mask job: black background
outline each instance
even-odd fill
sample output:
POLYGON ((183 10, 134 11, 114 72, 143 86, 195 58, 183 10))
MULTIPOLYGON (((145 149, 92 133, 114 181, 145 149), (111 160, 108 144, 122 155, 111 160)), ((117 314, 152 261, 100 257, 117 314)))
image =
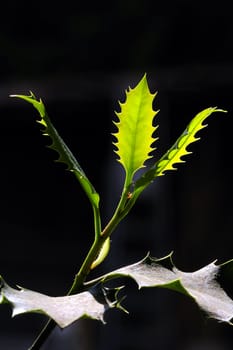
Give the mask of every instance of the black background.
MULTIPOLYGON (((207 6, 181 1, 169 4, 152 1, 132 1, 126 0, 109 3, 31 3, 24 1, 4 4, 0 16, 0 94, 1 210, 0 221, 1 239, 0 272, 11 286, 19 285, 51 295, 65 295, 92 241, 93 236, 92 213, 88 202, 73 176, 60 164, 54 163, 55 153, 45 147, 50 141, 41 135, 35 110, 23 101, 9 98, 10 94, 27 94, 30 90, 43 99, 53 123, 73 152, 100 195, 103 224, 109 219, 119 197, 124 173, 113 151, 112 140, 114 111, 119 109, 118 100, 123 101, 127 86, 134 87, 146 72, 151 92, 158 91, 154 107, 161 110, 157 118, 159 125, 156 158, 166 151, 181 133, 194 115, 206 107, 215 106, 227 110, 228 114, 218 113, 210 117, 207 128, 200 132, 201 140, 190 147, 194 154, 186 156, 186 164, 179 164, 178 170, 159 179, 145 191, 132 212, 116 231, 112 241, 112 253, 95 274, 141 260, 149 250, 153 256, 162 257, 173 251, 173 258, 177 267, 185 271, 193 271, 217 259, 222 262, 232 258, 232 136, 233 56, 233 17, 227 15, 227 9, 210 14, 207 6)), ((140 349, 228 350, 232 348, 232 327, 205 318, 195 304, 189 299, 170 291, 155 289, 138 291, 135 283, 127 282, 127 298, 125 302, 129 315, 113 310, 106 314, 107 325, 89 320, 78 322, 63 331, 57 330, 42 349, 119 349, 123 350, 140 349)), ((47 319, 41 315, 23 315, 10 319, 10 308, 3 304, 0 311, 0 349, 23 350, 28 347, 47 319)))

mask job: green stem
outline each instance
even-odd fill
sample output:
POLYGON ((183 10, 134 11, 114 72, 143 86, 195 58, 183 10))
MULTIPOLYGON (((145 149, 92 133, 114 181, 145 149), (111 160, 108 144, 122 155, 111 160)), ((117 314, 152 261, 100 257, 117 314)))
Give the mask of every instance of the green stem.
MULTIPOLYGON (((91 270, 91 266, 93 262, 96 258, 106 239, 110 237, 111 234, 121 221, 128 212, 130 210, 124 210, 125 207, 127 207, 127 194, 131 179, 126 177, 125 183, 123 189, 120 201, 111 219, 101 233, 101 222, 99 210, 97 206, 92 205, 94 217, 95 237, 94 241, 79 271, 76 275, 74 279, 73 283, 67 295, 69 295, 77 293, 84 287, 84 283, 87 277, 91 270)), ((55 327, 56 323, 51 319, 50 319, 40 333, 32 345, 28 350, 39 350, 55 327)))
MULTIPOLYGON (((89 251, 79 271, 75 277, 74 281, 67 295, 78 293, 78 291, 80 291, 87 276, 89 274, 92 262, 94 261, 98 253, 102 246, 104 238, 99 235, 99 236, 95 238, 94 242, 89 251)), ((39 350, 41 347, 45 342, 53 330, 56 326, 56 323, 51 319, 49 319, 49 320, 36 339, 32 345, 28 350, 39 350)))
MULTIPOLYGON (((91 266, 93 262, 96 258, 105 241, 109 238, 111 234, 118 225, 125 215, 122 209, 126 203, 127 197, 126 193, 128 188, 125 186, 120 200, 116 210, 112 218, 100 234, 99 235, 99 231, 96 232, 95 239, 79 271, 76 276, 68 294, 74 294, 78 292, 82 288, 87 276, 91 270, 91 266)), ((100 228, 100 224, 97 220, 96 224, 97 228, 100 228)), ((98 217, 97 214, 96 221, 98 217)))
POLYGON ((122 192, 120 200, 116 209, 111 219, 104 229, 103 230, 101 234, 102 236, 109 237, 114 230, 118 225, 125 215, 124 210, 126 203, 128 199, 127 197, 127 193, 128 193, 132 178, 132 176, 130 176, 130 177, 126 175, 126 176, 122 192))
POLYGON ((30 348, 27 349, 30 350, 37 350, 41 349, 41 347, 45 342, 49 336, 56 326, 56 322, 51 319, 50 318, 33 343, 30 348))
POLYGON ((99 237, 101 233, 101 218, 100 214, 99 207, 93 205, 93 208, 94 222, 95 238, 99 237))
POLYGON ((93 262, 96 258, 104 242, 104 239, 100 236, 96 238, 95 239, 83 263, 79 271, 76 275, 73 283, 68 293, 68 295, 74 294, 81 290, 82 287, 84 282, 85 282, 86 278, 89 273, 91 269, 91 266, 93 262))
MULTIPOLYGON (((73 294, 77 292, 82 286, 84 281, 90 270, 90 267, 98 252, 101 246, 101 242, 100 241, 104 239, 101 236, 101 221, 100 217, 99 208, 93 205, 94 222, 95 234, 95 240, 85 260, 78 273, 75 277, 75 279, 67 295, 73 294)), ((53 330, 56 326, 56 322, 51 319, 50 318, 31 346, 28 350, 39 350, 45 342, 53 330)))

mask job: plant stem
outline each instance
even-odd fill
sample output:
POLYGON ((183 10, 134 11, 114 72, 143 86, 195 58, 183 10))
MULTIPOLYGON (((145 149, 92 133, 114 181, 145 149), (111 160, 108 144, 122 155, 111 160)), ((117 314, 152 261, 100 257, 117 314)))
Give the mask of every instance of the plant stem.
MULTIPOLYGON (((127 193, 128 189, 129 179, 126 179, 124 187, 122 193, 121 198, 113 216, 101 233, 101 221, 100 217, 99 208, 93 205, 94 222, 95 232, 95 238, 93 243, 79 271, 75 276, 73 283, 67 295, 78 293, 84 287, 84 283, 87 277, 91 270, 91 266, 107 238, 108 238, 124 217, 128 212, 129 210, 125 212, 124 208, 127 201, 127 193)), ((49 320, 40 333, 32 345, 28 350, 39 350, 45 342, 53 330, 56 326, 56 322, 51 319, 49 320)))
POLYGON ((91 266, 93 262, 98 254, 103 244, 104 240, 100 235, 99 237, 95 239, 93 244, 90 249, 78 273, 76 275, 73 283, 68 293, 68 295, 77 293, 82 287, 85 280, 91 269, 91 266))
MULTIPOLYGON (((86 278, 90 271, 90 268, 97 255, 103 244, 104 239, 103 237, 99 235, 99 237, 95 239, 93 244, 88 253, 79 271, 75 277, 74 281, 67 295, 75 294, 76 293, 80 291, 86 278)), ((40 333, 32 345, 28 350, 39 350, 53 330, 56 326, 56 323, 51 319, 49 319, 49 320, 40 333)))
POLYGON ((53 319, 49 319, 48 321, 33 343, 30 348, 27 349, 30 350, 39 350, 41 347, 45 342, 49 336, 56 326, 56 322, 53 319))
POLYGON ((95 238, 96 240, 99 235, 100 237, 101 231, 101 218, 99 208, 99 206, 92 205, 94 206, 91 207, 93 208, 94 222, 95 238))

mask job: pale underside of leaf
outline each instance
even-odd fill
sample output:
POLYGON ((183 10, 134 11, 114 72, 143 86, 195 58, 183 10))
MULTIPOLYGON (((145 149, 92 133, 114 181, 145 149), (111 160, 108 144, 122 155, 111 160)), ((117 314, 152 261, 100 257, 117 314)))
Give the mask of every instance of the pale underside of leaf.
POLYGON ((224 264, 218 265, 214 262, 194 272, 182 272, 175 267, 172 261, 171 254, 166 257, 161 259, 156 259, 149 256, 134 264, 123 267, 91 281, 85 283, 86 291, 74 295, 61 297, 52 297, 36 292, 24 289, 17 290, 10 287, 1 279, 1 296, 0 303, 7 302, 11 304, 13 309, 13 315, 29 312, 38 312, 46 314, 49 317, 53 318, 58 325, 63 328, 83 317, 87 317, 104 322, 104 314, 107 309, 116 307, 124 310, 119 299, 117 294, 122 287, 112 289, 108 289, 104 286, 109 280, 121 277, 132 278, 138 284, 139 288, 148 287, 157 287, 170 289, 183 294, 192 298, 203 311, 210 317, 222 322, 226 322, 230 324, 233 317, 233 301, 221 287, 216 278, 221 273, 222 269, 228 266, 233 267, 233 260, 224 264))
MULTIPOLYGON (((233 301, 226 293, 216 281, 216 277, 221 269, 221 265, 217 265, 212 263, 194 272, 182 272, 175 267, 171 259, 171 255, 162 259, 154 259, 149 256, 138 263, 121 268, 114 271, 104 278, 108 278, 113 274, 130 277, 135 280, 139 287, 159 287, 171 289, 189 296, 193 298, 201 309, 209 316, 223 322, 227 322, 231 324, 231 320, 233 317, 233 301), (170 264, 170 268, 166 267, 170 264)), ((232 261, 228 262, 232 264, 232 261)))
POLYGON ((185 273, 175 268, 174 269, 175 274, 178 276, 183 286, 196 301, 199 306, 211 317, 223 322, 230 322, 233 317, 233 301, 225 292, 216 281, 216 277, 219 272, 220 267, 215 264, 216 263, 211 263, 205 267, 193 273, 185 273))
POLYGON ((53 297, 33 291, 21 288, 17 289, 12 288, 6 284, 6 283, 2 278, 2 291, 1 289, 2 301, 0 297, 0 303, 7 302, 12 305, 12 317, 24 313, 31 312, 42 313, 53 319, 61 328, 67 327, 75 321, 81 318, 86 317, 102 321, 104 324, 104 319, 103 317, 106 310, 113 307, 117 307, 117 295, 120 288, 110 290, 110 289, 103 288, 99 285, 87 291, 74 295, 58 297, 53 297), (115 300, 111 302, 111 300, 114 295, 115 300))

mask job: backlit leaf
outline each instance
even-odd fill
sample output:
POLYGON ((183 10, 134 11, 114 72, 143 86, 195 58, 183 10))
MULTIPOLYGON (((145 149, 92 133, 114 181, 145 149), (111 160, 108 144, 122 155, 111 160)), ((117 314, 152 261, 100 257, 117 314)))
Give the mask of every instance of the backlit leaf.
POLYGON ((144 166, 145 161, 151 157, 150 153, 154 149, 152 145, 155 140, 152 135, 156 128, 152 124, 154 116, 158 113, 153 110, 152 105, 154 98, 156 94, 151 94, 149 90, 146 75, 145 75, 134 89, 129 88, 126 92, 126 100, 124 103, 120 103, 121 111, 115 114, 119 117, 119 121, 114 123, 118 127, 118 132, 113 134, 117 140, 114 144, 117 148, 116 152, 119 157, 119 161, 123 166, 126 172, 126 176, 131 180, 135 172, 144 166))
POLYGON ((184 163, 185 161, 183 158, 184 156, 193 153, 186 148, 193 143, 200 139, 196 134, 202 129, 208 125, 202 123, 211 115, 215 112, 227 112, 223 110, 216 107, 211 107, 202 111, 195 116, 188 125, 184 131, 181 135, 173 145, 157 162, 136 181, 135 186, 135 191, 139 193, 157 177, 164 175, 165 171, 177 170, 176 164, 180 163, 184 163))

